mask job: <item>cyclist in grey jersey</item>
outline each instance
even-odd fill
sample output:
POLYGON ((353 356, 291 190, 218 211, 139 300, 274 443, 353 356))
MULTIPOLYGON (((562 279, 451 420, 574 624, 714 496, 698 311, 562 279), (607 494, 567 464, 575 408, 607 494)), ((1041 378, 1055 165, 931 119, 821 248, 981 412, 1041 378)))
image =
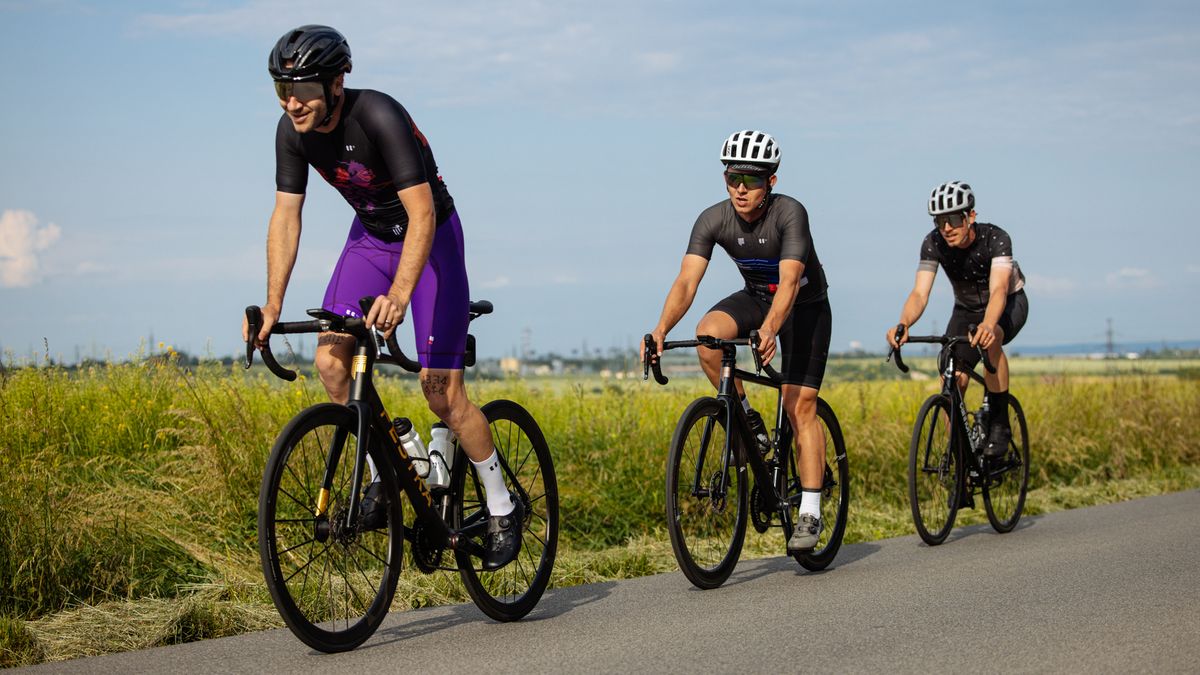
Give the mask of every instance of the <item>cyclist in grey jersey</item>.
MULTIPOLYGON (((798 471, 803 491, 795 530, 786 547, 793 553, 814 548, 823 526, 820 520, 820 497, 825 465, 825 436, 816 415, 816 405, 828 355, 832 321, 824 272, 813 245, 807 212, 799 200, 773 193, 780 156, 779 146, 770 135, 756 131, 739 131, 727 138, 721 153, 728 198, 706 209, 697 219, 679 273, 668 294, 658 323, 651 333, 657 345, 655 358, 660 357, 665 336, 689 310, 714 248, 718 244, 735 260, 746 285, 711 308, 696 328, 696 334, 728 339, 747 336, 751 330, 759 330, 761 357, 769 361, 776 352, 776 337, 780 343, 783 404, 795 433, 798 471)), ((747 401, 741 381, 734 381, 762 452, 769 448, 766 426, 747 401)), ((716 350, 697 348, 702 367, 715 387, 720 380, 721 354, 716 350)))
POLYGON ((803 204, 791 197, 780 194, 767 194, 763 217, 749 224, 738 215, 731 200, 723 200, 702 212, 694 225, 686 253, 710 259, 714 245, 720 245, 736 264, 745 282, 747 292, 770 297, 776 293, 780 279, 779 264, 781 259, 801 261, 804 265, 794 305, 825 299, 827 285, 822 267, 812 241, 807 212, 803 204))
MULTIPOLYGON (((935 229, 923 239, 914 286, 901 312, 899 323, 887 332, 888 343, 895 348, 907 342, 909 328, 919 319, 927 305, 938 267, 945 269, 954 291, 955 305, 946 329, 948 335, 965 335, 971 325, 977 326, 969 345, 956 345, 955 356, 956 362, 969 370, 980 361, 975 345, 985 349, 997 372, 984 374, 990 411, 989 433, 984 455, 992 457, 1004 455, 1011 437, 1008 415, 1008 363, 1002 347, 1016 337, 1028 317, 1028 303, 1024 289, 1024 276, 1013 256, 1011 239, 1007 232, 992 224, 976 222, 975 197, 970 186, 959 180, 938 185, 931 194, 927 212, 934 218, 935 229), (900 325, 906 329, 897 337, 900 325)), ((966 389, 970 379, 964 371, 957 375, 959 389, 966 389)))

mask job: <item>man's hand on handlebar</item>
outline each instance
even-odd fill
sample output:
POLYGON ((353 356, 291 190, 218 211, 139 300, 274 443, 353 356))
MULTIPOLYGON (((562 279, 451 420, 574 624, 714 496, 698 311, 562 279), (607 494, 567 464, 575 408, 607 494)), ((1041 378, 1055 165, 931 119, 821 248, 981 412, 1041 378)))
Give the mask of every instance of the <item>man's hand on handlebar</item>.
POLYGON ((365 318, 366 325, 370 328, 380 331, 385 339, 389 339, 405 317, 408 304, 392 294, 377 296, 369 312, 365 318))
POLYGON ((899 348, 908 341, 908 332, 907 328, 902 322, 888 330, 886 337, 888 344, 892 349, 899 348))
POLYGON ((996 341, 997 337, 995 324, 981 323, 977 327, 971 337, 970 346, 978 346, 985 350, 989 349, 996 341))
MULTIPOLYGON (((262 321, 258 333, 254 338, 254 345, 256 349, 261 349, 268 339, 272 328, 277 322, 281 312, 281 308, 276 305, 268 304, 260 308, 262 321)), ((251 336, 249 334, 250 329, 248 317, 243 316, 242 336, 244 342, 248 342, 251 336)))
POLYGON ((764 326, 759 327, 757 332, 758 338, 758 346, 759 354, 762 363, 770 363, 777 349, 776 340, 776 332, 764 326))

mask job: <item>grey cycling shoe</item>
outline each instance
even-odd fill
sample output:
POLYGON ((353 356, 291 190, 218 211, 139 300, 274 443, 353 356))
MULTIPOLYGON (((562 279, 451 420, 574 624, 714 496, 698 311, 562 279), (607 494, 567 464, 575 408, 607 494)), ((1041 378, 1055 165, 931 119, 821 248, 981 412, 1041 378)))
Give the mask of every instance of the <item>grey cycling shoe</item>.
POLYGON ((787 550, 788 554, 810 551, 816 546, 823 528, 823 523, 819 517, 805 513, 799 515, 794 531, 787 543, 787 550))
POLYGON ((522 535, 522 526, 525 514, 522 502, 513 495, 514 509, 511 513, 501 516, 489 516, 483 563, 484 570, 493 570, 503 567, 515 559, 521 547, 522 535))

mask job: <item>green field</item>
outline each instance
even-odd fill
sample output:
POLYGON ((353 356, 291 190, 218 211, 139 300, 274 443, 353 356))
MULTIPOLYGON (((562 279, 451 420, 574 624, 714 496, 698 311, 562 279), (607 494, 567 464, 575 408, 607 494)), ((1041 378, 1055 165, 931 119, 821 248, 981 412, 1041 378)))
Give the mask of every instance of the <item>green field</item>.
MULTIPOLYGON (((258 485, 263 464, 276 432, 295 411, 324 399, 322 387, 309 378, 288 385, 263 374, 211 366, 187 369, 166 358, 82 369, 26 368, 0 370, 0 457, 5 473, 0 486, 0 665, 31 663, 194 640, 282 625, 261 582, 255 532, 258 485)), ((709 387, 696 379, 674 379, 667 388, 633 379, 475 382, 473 399, 509 398, 522 402, 539 419, 554 452, 561 497, 562 537, 554 584, 561 586, 675 570, 662 520, 665 449, 679 411, 709 387)), ((1022 400, 1030 424, 1033 467, 1027 513, 1032 514, 1200 486, 1200 379, 1196 362, 1182 362, 1124 373, 1035 359, 1014 359, 1012 391, 1022 400)), ((877 358, 834 362, 823 395, 837 411, 848 442, 853 483, 848 543, 913 533, 904 489, 906 456, 913 415, 923 398, 936 390, 936 379, 906 380, 877 358)), ((393 609, 468 600, 455 574, 423 576, 408 564, 393 609)), ((380 391, 392 412, 408 414, 425 430, 433 421, 411 379, 381 378, 380 391)), ((745 556, 780 555, 784 544, 777 530, 760 536, 750 530, 745 556)), ((751 393, 759 409, 772 408, 766 391, 751 393)), ((981 512, 965 512, 959 523, 984 522, 981 512)), ((930 375, 931 361, 913 358, 914 369, 930 375)))

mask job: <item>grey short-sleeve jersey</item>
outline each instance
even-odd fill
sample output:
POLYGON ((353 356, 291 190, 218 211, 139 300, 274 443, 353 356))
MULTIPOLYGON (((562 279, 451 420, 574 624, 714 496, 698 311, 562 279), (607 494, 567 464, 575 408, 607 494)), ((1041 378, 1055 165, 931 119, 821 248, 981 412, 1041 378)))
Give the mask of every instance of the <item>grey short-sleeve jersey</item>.
POLYGON ((745 281, 747 290, 758 295, 772 295, 779 281, 779 262, 784 259, 800 261, 805 266, 795 304, 814 302, 826 299, 827 282, 812 239, 807 211, 799 201, 784 194, 771 194, 764 216, 754 223, 745 222, 736 212, 728 198, 704 210, 694 224, 686 253, 710 259, 715 245, 720 245, 734 261, 745 281))
POLYGON ((1011 239, 1008 233, 999 227, 988 223, 975 223, 976 238, 969 248, 963 249, 951 247, 936 229, 930 232, 924 239, 921 246, 919 269, 936 272, 939 265, 945 270, 953 288, 956 306, 972 311, 981 311, 986 309, 989 296, 989 284, 990 272, 993 266, 1006 266, 1012 268, 1008 291, 1010 295, 1024 288, 1024 277, 1013 255, 1011 239))

